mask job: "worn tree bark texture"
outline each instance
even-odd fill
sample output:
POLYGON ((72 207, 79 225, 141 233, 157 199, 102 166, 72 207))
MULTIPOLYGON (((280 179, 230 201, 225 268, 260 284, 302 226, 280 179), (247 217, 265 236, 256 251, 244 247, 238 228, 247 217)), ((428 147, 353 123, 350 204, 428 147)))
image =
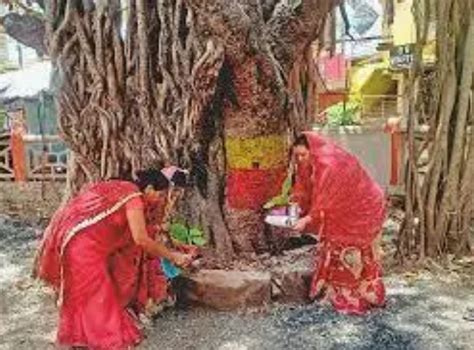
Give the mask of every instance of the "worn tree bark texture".
MULTIPOLYGON (((198 28, 204 28, 212 36, 219 39, 225 49, 225 60, 230 76, 228 88, 231 94, 224 102, 222 108, 224 131, 224 145, 240 142, 242 146, 251 142, 269 155, 266 160, 249 157, 247 166, 235 163, 231 152, 225 152, 227 189, 223 207, 227 225, 234 248, 238 251, 248 252, 268 249, 263 232, 264 228, 260 211, 251 205, 247 207, 235 205, 236 197, 250 197, 256 202, 258 189, 265 187, 272 177, 262 176, 265 172, 276 173, 280 170, 279 164, 287 164, 287 151, 276 154, 266 148, 276 137, 287 138, 289 130, 300 130, 308 126, 308 118, 312 117, 311 103, 307 104, 302 94, 302 89, 308 89, 307 99, 314 97, 314 88, 309 84, 304 84, 301 80, 303 76, 310 80, 313 66, 312 56, 308 53, 310 44, 322 30, 326 15, 337 2, 331 1, 259 1, 253 0, 239 1, 207 0, 205 1, 187 1, 198 17, 198 28), (242 191, 233 191, 233 184, 236 178, 244 184, 242 191), (266 180, 257 181, 260 177, 266 180)), ((275 181, 283 181, 277 175, 275 181)))
MULTIPOLYGON (((237 193, 228 188, 228 182, 245 172, 248 176, 243 180, 252 182, 252 173, 275 175, 287 161, 287 153, 269 154, 269 159, 233 159, 226 147, 228 143, 254 145, 260 155, 282 140, 286 142, 291 134, 306 127, 313 114, 311 76, 314 72, 310 44, 322 30, 326 15, 338 0, 160 0, 156 1, 140 0, 52 0, 45 3, 47 48, 54 65, 54 84, 58 103, 60 132, 72 151, 68 183, 71 193, 87 182, 132 174, 138 169, 164 162, 175 163, 192 169, 195 188, 189 196, 185 210, 189 218, 201 224, 219 253, 230 256, 234 253, 267 249, 260 210, 254 207, 232 206, 239 198, 253 195, 250 189, 237 193)), ((261 196, 270 196, 268 191, 261 196)))
POLYGON ((408 130, 409 153, 407 187, 406 216, 400 238, 399 251, 401 258, 416 256, 421 259, 446 257, 447 254, 462 254, 473 250, 472 234, 474 221, 474 209, 473 205, 474 191, 474 133, 472 129, 474 122, 473 78, 474 62, 474 3, 470 0, 450 0, 437 2, 434 6, 428 0, 417 2, 416 9, 419 38, 417 53, 418 59, 412 73, 412 84, 408 130), (429 23, 428 19, 430 11, 436 11, 437 43, 437 60, 431 98, 429 106, 425 104, 423 72, 421 61, 422 48, 426 41, 429 23), (416 130, 427 119, 429 131, 421 142, 417 142, 416 130), (422 153, 429 155, 427 165, 421 163, 422 153), (426 173, 421 175, 419 171, 420 166, 426 166, 426 173))

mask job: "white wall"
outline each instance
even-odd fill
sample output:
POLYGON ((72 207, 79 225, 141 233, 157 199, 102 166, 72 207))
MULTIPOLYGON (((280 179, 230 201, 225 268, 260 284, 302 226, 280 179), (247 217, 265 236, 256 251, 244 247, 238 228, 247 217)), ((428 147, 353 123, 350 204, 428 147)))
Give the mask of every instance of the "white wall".
POLYGON ((382 127, 365 127, 354 126, 348 127, 315 129, 319 134, 332 140, 359 158, 359 159, 372 176, 384 189, 388 189, 390 180, 391 159, 390 144, 390 135, 383 132, 382 127))

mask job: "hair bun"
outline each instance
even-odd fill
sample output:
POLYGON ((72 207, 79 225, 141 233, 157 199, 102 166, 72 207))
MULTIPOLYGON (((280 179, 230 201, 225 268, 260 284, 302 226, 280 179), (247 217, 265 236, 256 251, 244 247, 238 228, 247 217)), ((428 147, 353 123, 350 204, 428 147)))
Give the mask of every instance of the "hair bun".
POLYGON ((136 178, 135 182, 142 192, 147 186, 152 186, 156 190, 160 191, 165 189, 169 187, 169 181, 160 171, 156 169, 148 169, 146 170, 140 170, 136 172, 136 178))
POLYGON ((175 186, 184 188, 188 186, 187 172, 180 170, 176 170, 170 180, 171 183, 175 186))

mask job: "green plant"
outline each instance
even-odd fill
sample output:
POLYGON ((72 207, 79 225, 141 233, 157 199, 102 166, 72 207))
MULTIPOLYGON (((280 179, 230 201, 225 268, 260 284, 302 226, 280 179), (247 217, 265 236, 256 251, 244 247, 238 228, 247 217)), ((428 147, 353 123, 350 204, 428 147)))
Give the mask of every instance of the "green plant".
POLYGON ((289 204, 289 200, 291 189, 292 182, 291 179, 291 173, 290 171, 282 186, 281 193, 275 197, 274 197, 264 205, 264 209, 271 209, 275 207, 279 207, 288 205, 289 204))
POLYGON ((179 242, 186 244, 190 244, 198 246, 203 246, 206 244, 206 240, 202 231, 197 227, 188 227, 185 223, 179 222, 175 222, 170 225, 170 234, 172 238, 179 242))
POLYGON ((341 102, 337 104, 330 107, 326 110, 328 123, 331 126, 338 126, 357 125, 359 122, 359 118, 360 104, 355 102, 349 102, 345 104, 341 102))

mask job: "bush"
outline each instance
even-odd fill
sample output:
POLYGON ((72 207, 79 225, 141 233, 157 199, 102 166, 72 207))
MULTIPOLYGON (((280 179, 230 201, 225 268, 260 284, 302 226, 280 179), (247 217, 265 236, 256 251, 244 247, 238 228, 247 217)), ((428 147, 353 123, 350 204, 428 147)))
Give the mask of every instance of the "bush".
POLYGON ((342 126, 355 125, 359 124, 360 120, 359 112, 360 110, 360 104, 355 102, 347 102, 344 108, 344 103, 341 102, 337 104, 330 107, 326 110, 327 116, 327 124, 331 126, 342 126))

